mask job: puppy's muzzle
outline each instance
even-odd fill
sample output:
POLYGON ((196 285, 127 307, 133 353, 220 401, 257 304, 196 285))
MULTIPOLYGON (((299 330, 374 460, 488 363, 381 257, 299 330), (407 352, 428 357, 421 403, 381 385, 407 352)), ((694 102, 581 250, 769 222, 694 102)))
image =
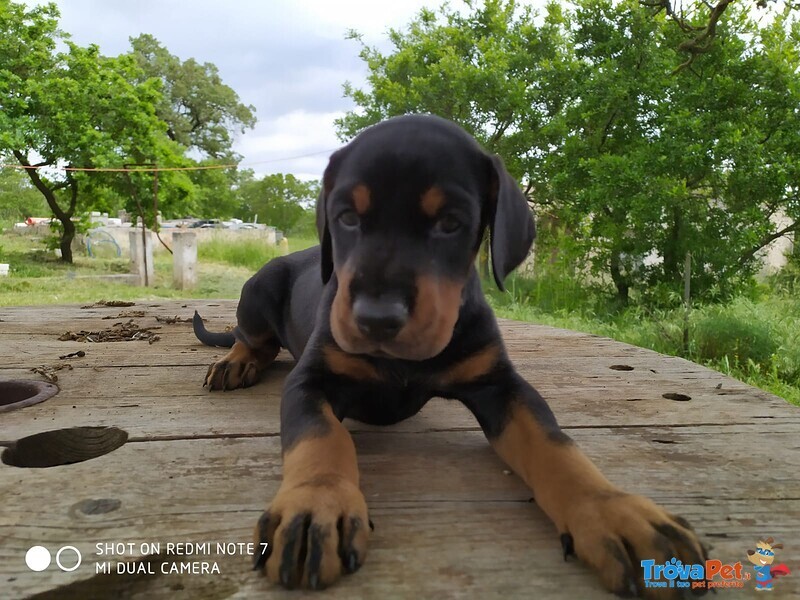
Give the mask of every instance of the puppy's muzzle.
POLYGON ((408 305, 401 298, 381 296, 377 298, 369 296, 360 296, 354 301, 352 311, 355 322, 362 335, 367 339, 374 342, 386 342, 395 338, 408 321, 409 317, 408 305))

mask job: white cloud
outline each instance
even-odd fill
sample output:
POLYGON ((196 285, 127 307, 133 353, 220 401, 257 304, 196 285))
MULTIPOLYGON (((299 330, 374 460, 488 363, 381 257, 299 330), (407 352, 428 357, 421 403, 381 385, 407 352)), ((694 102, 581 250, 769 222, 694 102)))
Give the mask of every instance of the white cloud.
MULTIPOLYGON (((132 2, 97 0, 56 0, 62 15, 61 26, 79 44, 97 43, 104 54, 113 55, 130 50, 129 39, 143 33, 151 33, 174 54, 185 60, 189 58, 216 64, 225 83, 235 89, 243 102, 255 106, 258 123, 255 129, 237 137, 234 149, 243 156, 243 165, 251 165, 257 173, 284 172, 306 177, 319 178, 327 162, 328 151, 341 145, 334 134, 333 119, 354 106, 342 96, 342 85, 346 80, 362 85, 367 71, 358 56, 359 45, 344 38, 347 29, 358 30, 369 44, 381 44, 389 28, 402 26, 426 4, 426 0, 401 0, 390 4, 369 0, 272 0, 268 1, 244 0, 234 4, 212 0, 139 0, 132 2), (318 155, 275 162, 264 162, 311 153, 318 155)), ((42 4, 46 0, 30 0, 27 4, 42 4)))
POLYGON ((335 135, 333 128, 333 120, 344 113, 339 112, 325 113, 313 113, 297 110, 267 121, 260 122, 254 131, 250 132, 237 141, 235 149, 245 157, 241 166, 252 169, 258 174, 285 172, 292 173, 299 177, 315 179, 320 178, 325 167, 330 154, 341 145, 335 135))

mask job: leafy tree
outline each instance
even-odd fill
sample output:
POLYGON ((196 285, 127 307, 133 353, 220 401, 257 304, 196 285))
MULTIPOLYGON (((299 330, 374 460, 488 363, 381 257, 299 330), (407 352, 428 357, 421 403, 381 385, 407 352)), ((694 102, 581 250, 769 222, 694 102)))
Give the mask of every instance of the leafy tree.
MULTIPOLYGON (((255 125, 254 107, 242 103, 234 90, 223 83, 217 67, 210 63, 199 64, 194 58, 184 61, 172 54, 153 35, 144 34, 131 39, 132 55, 142 69, 138 82, 143 83, 154 77, 161 82, 163 95, 156 105, 156 114, 166 125, 169 138, 189 150, 189 154, 203 156, 197 166, 235 163, 240 159, 232 150, 235 132, 243 133, 255 125)), ((231 217, 240 202, 236 192, 240 177, 235 169, 189 171, 185 176, 191 185, 185 188, 184 200, 173 207, 181 206, 182 212, 164 210, 164 216, 184 216, 192 214, 218 218, 231 217)))
POLYGON ((290 174, 278 174, 265 175, 261 180, 252 179, 243 182, 238 190, 241 198, 241 204, 238 216, 244 220, 252 220, 257 214, 259 222, 266 223, 288 233, 294 232, 298 226, 305 222, 304 217, 311 212, 311 207, 319 192, 319 184, 314 181, 302 181, 290 174))
POLYGON ((151 35, 143 34, 131 40, 133 56, 142 70, 138 83, 144 83, 151 78, 159 79, 162 83, 163 95, 156 105, 156 113, 167 125, 167 133, 172 140, 192 150, 197 151, 210 158, 232 158, 233 131, 238 130, 242 133, 255 125, 254 107, 242 104, 235 91, 223 83, 216 66, 211 63, 199 63, 193 59, 181 61, 179 57, 173 55, 151 35))
MULTIPOLYGON (((195 193, 192 203, 192 209, 185 214, 201 215, 207 218, 213 218, 226 219, 236 214, 241 204, 240 191, 241 182, 249 180, 248 176, 236 169, 205 169, 207 170, 189 171, 188 175, 194 186, 195 193)), ((220 161, 207 160, 198 163, 202 166, 215 164, 220 161)))
MULTIPOLYGON (((3 24, 0 46, 0 87, 4 92, 3 118, 0 141, 0 152, 12 154, 22 166, 51 167, 74 166, 94 168, 115 167, 126 161, 138 162, 151 157, 172 160, 181 155, 179 148, 166 138, 162 122, 156 117, 155 106, 160 99, 159 82, 153 79, 136 86, 130 82, 140 78, 138 66, 130 56, 111 58, 101 56, 96 46, 84 48, 65 40, 66 51, 56 52, 56 40, 65 38, 57 29, 57 9, 52 5, 27 10, 22 6, 5 1, 1 5, 3 24)), ((76 232, 74 221, 81 189, 97 185, 98 180, 85 173, 28 168, 26 172, 35 188, 43 195, 63 229, 60 245, 63 261, 72 262, 71 244, 76 232)))
MULTIPOLYGON (((433 112, 460 122, 491 150, 500 153, 527 187, 539 209, 553 217, 575 251, 573 259, 614 284, 619 299, 626 303, 632 289, 676 290, 687 251, 694 256, 694 289, 703 294, 725 293, 755 270, 758 250, 771 240, 799 229, 797 107, 800 103, 799 30, 788 11, 761 29, 738 7, 730 5, 715 25, 715 41, 686 68, 674 72, 684 34, 665 14, 655 15, 636 0, 578 0, 569 13, 552 2, 537 26, 530 11, 512 1, 488 0, 482 4, 467 1, 464 15, 445 7, 437 14, 424 9, 404 30, 389 32, 393 49, 388 55, 362 45, 361 55, 370 70, 367 91, 345 85, 345 92, 360 107, 337 122, 343 139, 384 117, 411 112, 433 112), (790 227, 779 230, 769 218, 781 210, 793 220, 790 227)), ((544 245, 552 248, 558 241, 546 237, 551 228, 544 227, 544 245)))
MULTIPOLYGON (((58 9, 52 4, 28 9, 9 0, 0 0, 0 154, 11 156, 27 169, 26 174, 62 225, 61 250, 64 261, 72 261, 71 244, 76 232, 74 220, 80 213, 93 208, 111 210, 123 207, 135 215, 141 205, 147 226, 154 227, 154 175, 150 173, 122 173, 63 171, 64 166, 99 168, 146 162, 171 167, 234 161, 232 131, 254 126, 253 108, 242 105, 233 90, 223 84, 214 65, 183 62, 168 53, 153 37, 144 35, 132 40, 134 52, 118 57, 102 57, 95 45, 84 48, 70 42, 58 28, 58 9), (191 153, 205 157, 200 163, 186 156, 191 153)), ((216 171, 161 171, 158 175, 158 204, 166 218, 196 213, 229 216, 237 206, 235 170, 216 171)))
POLYGON ((739 9, 731 9, 717 28, 717 42, 695 61, 692 69, 671 74, 677 31, 661 19, 650 19, 633 3, 614 3, 604 0, 584 0, 577 5, 573 40, 581 67, 571 94, 575 99, 565 113, 568 134, 561 150, 550 155, 548 165, 553 195, 563 199, 561 214, 572 220, 595 272, 610 274, 621 301, 627 302, 630 289, 679 290, 685 253, 693 254, 693 283, 697 294, 730 293, 758 267, 757 252, 767 243, 798 228, 797 205, 798 163, 794 149, 800 138, 791 118, 799 102, 797 46, 787 22, 781 18, 771 27, 759 30, 739 9), (781 209, 794 217, 794 225, 780 232, 770 218, 781 209))
POLYGON ((364 44, 356 31, 348 36, 361 44, 360 56, 369 69, 367 90, 358 89, 348 82, 344 87, 345 96, 352 98, 359 107, 336 121, 339 137, 346 141, 367 126, 389 117, 416 112, 429 112, 458 122, 483 143, 488 150, 502 155, 511 173, 517 176, 536 172, 549 147, 561 138, 557 118, 563 109, 565 101, 563 90, 571 76, 571 57, 565 53, 565 18, 558 3, 549 4, 541 27, 534 24, 530 6, 518 7, 514 1, 488 0, 484 3, 468 0, 466 14, 443 5, 439 14, 424 8, 405 30, 389 30, 392 52, 386 54, 364 44))

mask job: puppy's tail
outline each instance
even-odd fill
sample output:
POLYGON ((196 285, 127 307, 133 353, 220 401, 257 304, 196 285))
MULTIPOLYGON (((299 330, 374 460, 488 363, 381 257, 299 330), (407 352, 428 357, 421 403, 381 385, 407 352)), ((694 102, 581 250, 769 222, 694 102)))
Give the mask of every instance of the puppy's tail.
POLYGON ((218 333, 208 331, 205 327, 202 318, 196 310, 193 317, 193 329, 197 339, 204 344, 209 346, 224 347, 229 348, 233 346, 236 338, 232 332, 218 333))

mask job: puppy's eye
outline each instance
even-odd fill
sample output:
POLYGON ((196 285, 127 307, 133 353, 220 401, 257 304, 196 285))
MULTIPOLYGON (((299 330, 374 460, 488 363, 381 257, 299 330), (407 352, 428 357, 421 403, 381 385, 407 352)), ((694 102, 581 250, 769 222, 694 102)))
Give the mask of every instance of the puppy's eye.
POLYGON ((360 219, 357 213, 353 210, 344 210, 338 217, 339 222, 346 228, 353 228, 357 227, 360 223, 360 219))
POLYGON ((461 221, 456 217, 452 215, 445 215, 436 222, 434 229, 437 233, 446 234, 451 234, 457 232, 462 226, 461 221))

